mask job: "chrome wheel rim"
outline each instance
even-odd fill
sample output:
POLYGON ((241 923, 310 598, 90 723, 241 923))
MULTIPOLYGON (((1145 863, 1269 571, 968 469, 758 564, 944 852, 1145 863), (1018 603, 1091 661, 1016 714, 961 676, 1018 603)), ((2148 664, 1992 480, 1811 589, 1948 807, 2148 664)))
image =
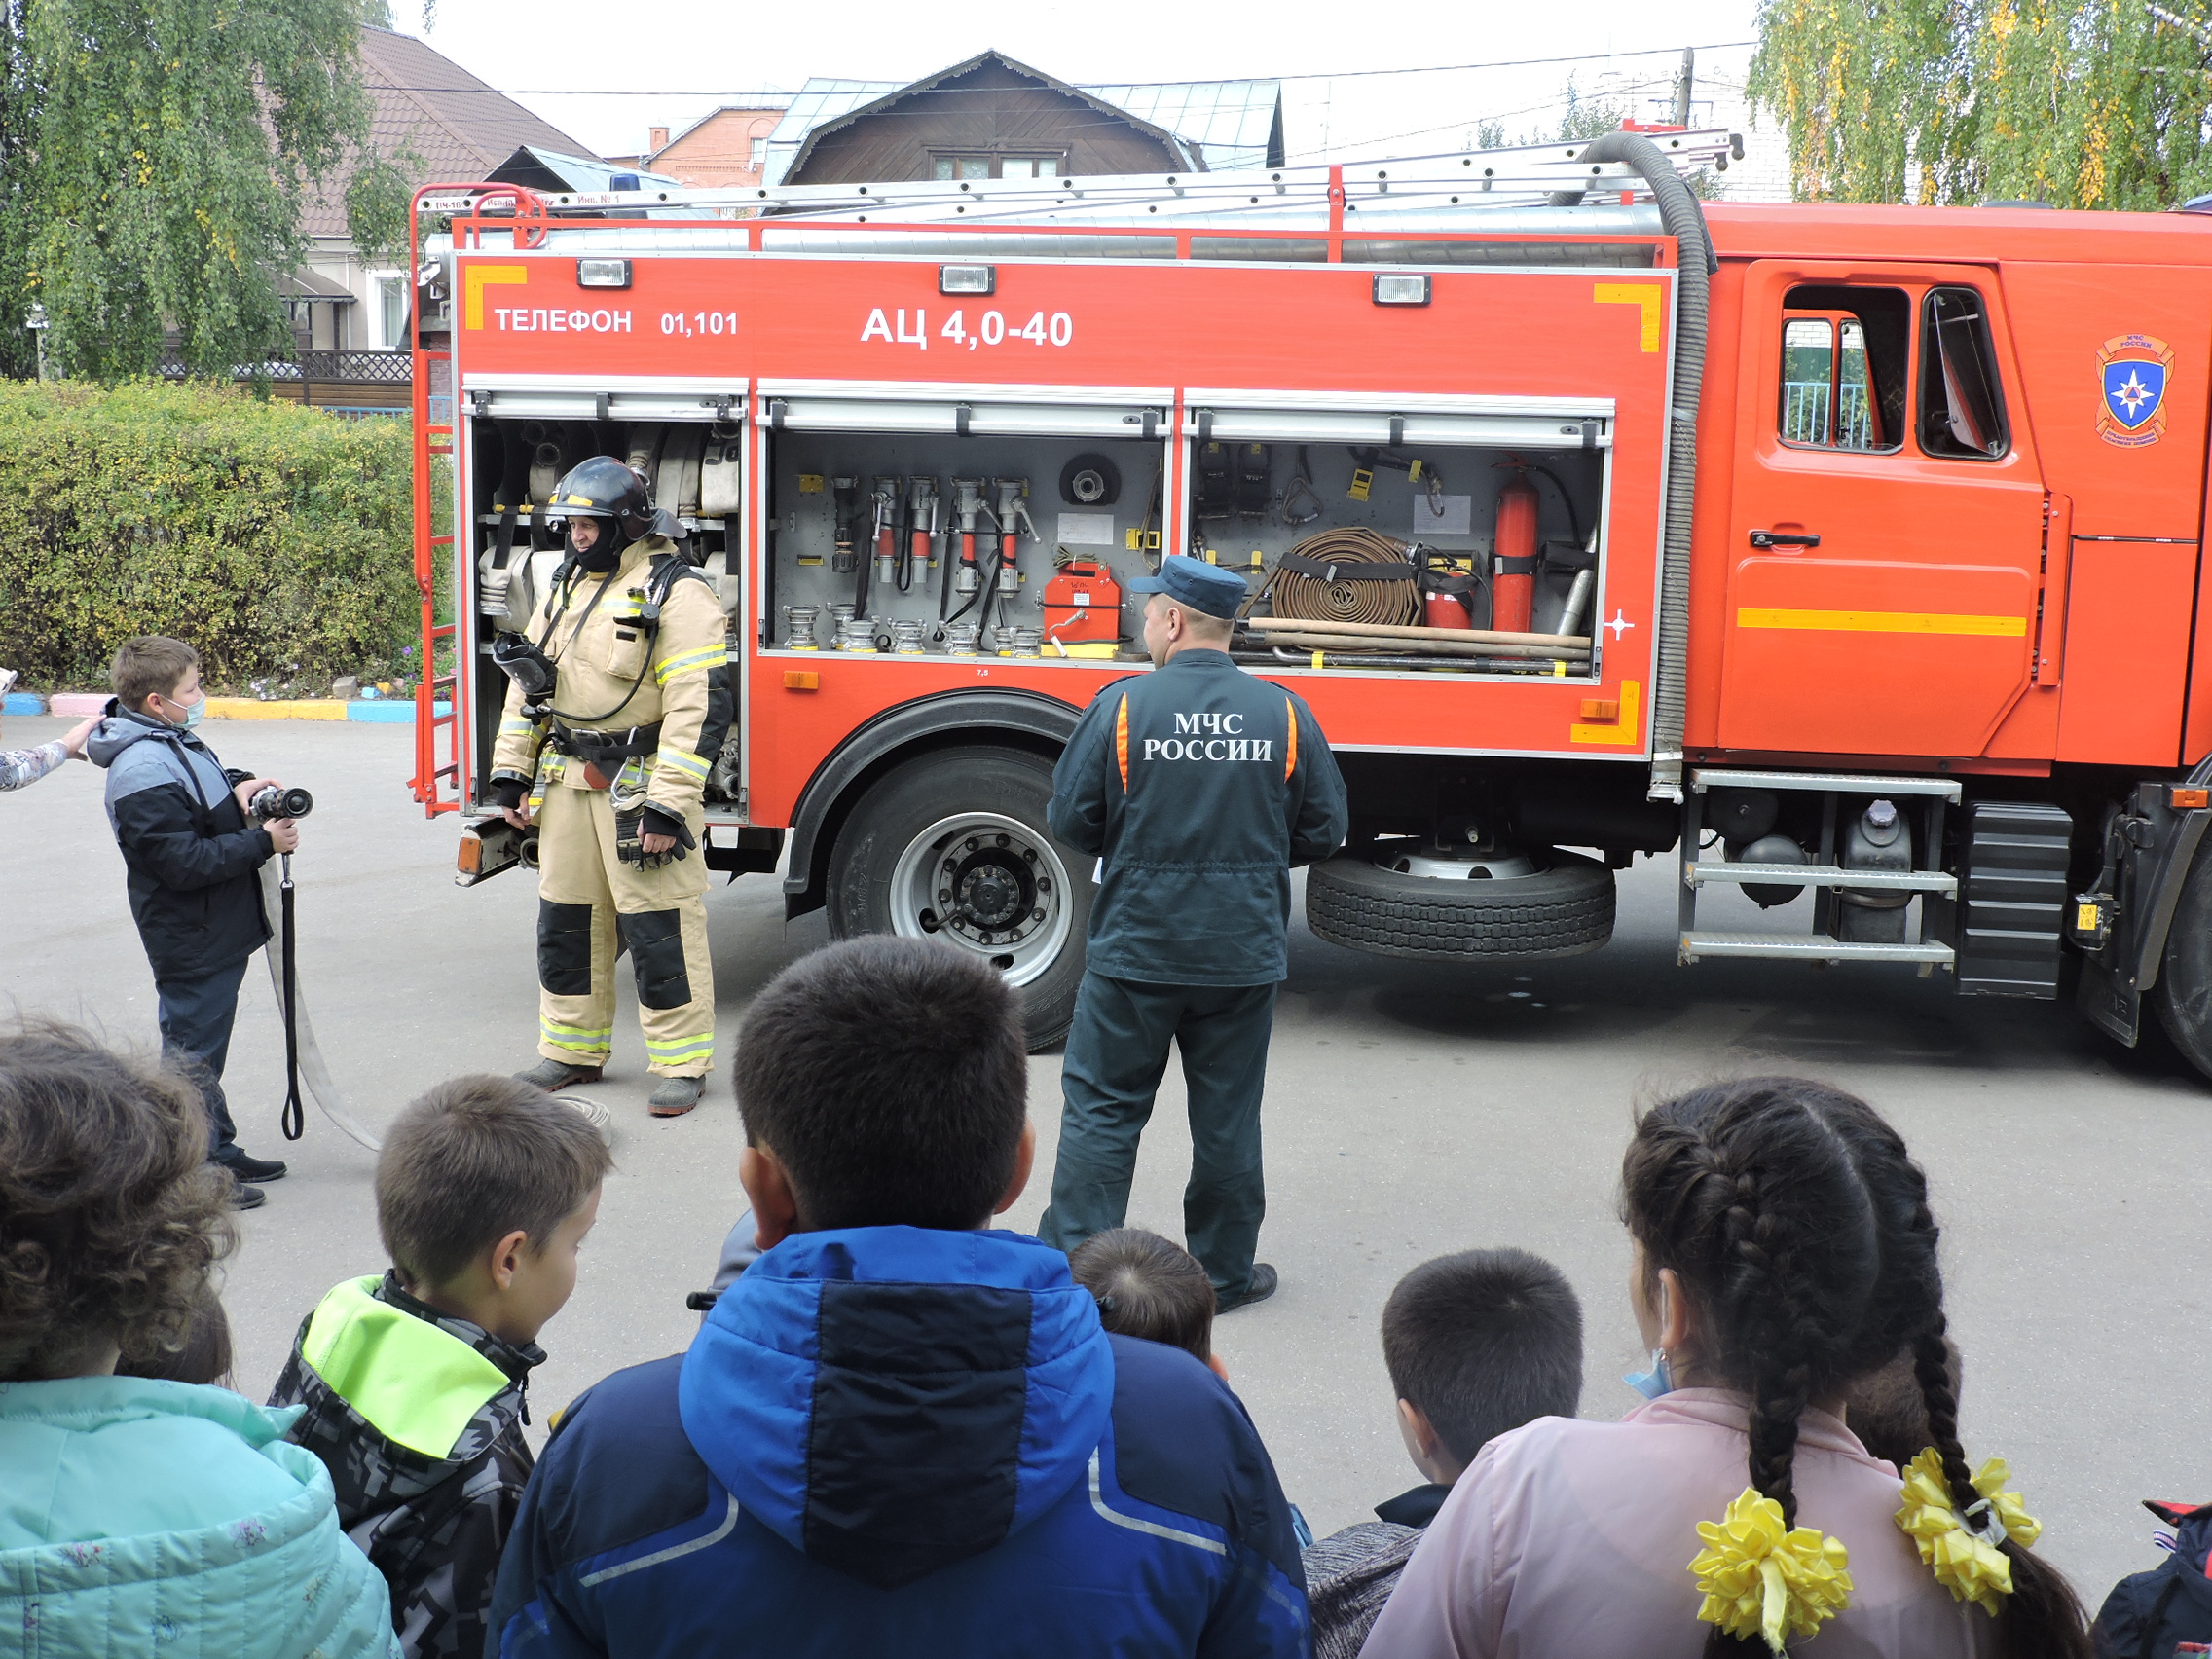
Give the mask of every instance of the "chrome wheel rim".
POLYGON ((1066 944, 1072 913, 1067 871, 1048 839, 1020 821, 996 813, 975 811, 940 819, 915 835, 895 864, 890 896, 894 932, 902 937, 935 939, 994 963, 1012 984, 1025 985, 1047 972, 1066 944))

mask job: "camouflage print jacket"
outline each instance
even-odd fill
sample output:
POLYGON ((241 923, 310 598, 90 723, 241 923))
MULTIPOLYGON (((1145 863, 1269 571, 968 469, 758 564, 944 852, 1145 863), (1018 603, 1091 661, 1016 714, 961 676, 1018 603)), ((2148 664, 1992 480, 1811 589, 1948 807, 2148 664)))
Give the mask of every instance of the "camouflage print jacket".
POLYGON ((405 1293, 390 1273, 342 1283, 308 1316, 268 1404, 306 1406, 287 1437, 323 1461, 335 1485, 340 1524, 385 1576, 390 1588, 393 1622, 407 1659, 475 1659, 485 1651, 487 1617, 499 1560, 534 1461, 525 1438, 527 1375, 545 1355, 534 1345, 517 1349, 466 1320, 443 1314, 405 1293))

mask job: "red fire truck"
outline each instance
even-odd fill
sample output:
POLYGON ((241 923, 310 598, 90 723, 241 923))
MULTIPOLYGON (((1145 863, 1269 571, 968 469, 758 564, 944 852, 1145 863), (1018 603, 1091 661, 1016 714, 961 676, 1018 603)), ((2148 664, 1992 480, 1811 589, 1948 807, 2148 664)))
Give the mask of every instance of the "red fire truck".
POLYGON ((1051 766, 1081 709, 1116 677, 1145 671, 1125 581, 1177 550, 1245 572, 1253 595, 1234 654, 1309 701, 1343 761, 1353 824, 1344 854, 1309 872, 1307 916, 1319 937, 1367 952, 1442 961, 1520 960, 1597 949, 1612 932, 1615 873, 1640 854, 1679 853, 1680 956, 1908 963, 1968 994, 2076 999, 2116 1039, 2136 1042, 2146 997, 2187 1055, 2212 1074, 2212 642, 2201 558, 2212 364, 2212 243, 2196 216, 1701 203, 1680 175, 1728 160, 1725 132, 1616 133, 1582 144, 1301 170, 550 197, 497 185, 433 186, 419 202, 417 543, 425 654, 414 791, 428 812, 464 811, 463 883, 530 856, 481 813, 503 685, 489 647, 543 592, 560 554, 550 486, 585 455, 626 458, 679 516, 728 614, 740 710, 706 792, 713 868, 782 875, 790 913, 828 907, 831 932, 927 935, 986 956, 1024 988, 1036 1043, 1064 1031, 1081 969, 1092 870, 1046 827, 1051 766), (1720 885, 1786 911, 1762 932, 1699 923, 1720 885), (454 621, 432 606, 450 571, 454 621))

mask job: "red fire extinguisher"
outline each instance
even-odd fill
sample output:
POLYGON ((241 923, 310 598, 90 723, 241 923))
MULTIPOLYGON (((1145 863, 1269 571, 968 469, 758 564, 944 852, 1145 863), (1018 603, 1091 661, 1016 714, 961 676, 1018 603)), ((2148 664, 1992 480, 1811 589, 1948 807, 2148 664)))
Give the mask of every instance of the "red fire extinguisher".
POLYGON ((1500 489, 1497 505, 1492 587, 1493 596, 1492 628, 1499 631, 1528 632, 1531 626, 1535 572, 1538 555, 1538 493, 1524 472, 1518 472, 1500 489))
POLYGON ((1459 630, 1471 629, 1473 625, 1471 598, 1476 579, 1470 574, 1461 573, 1456 561, 1424 552, 1419 581, 1423 596, 1423 620, 1427 627, 1459 630))

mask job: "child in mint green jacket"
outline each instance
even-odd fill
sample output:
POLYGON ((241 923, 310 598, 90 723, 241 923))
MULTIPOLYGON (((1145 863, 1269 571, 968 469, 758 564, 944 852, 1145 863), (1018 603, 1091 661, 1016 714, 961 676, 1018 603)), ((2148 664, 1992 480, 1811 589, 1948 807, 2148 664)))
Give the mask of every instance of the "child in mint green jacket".
POLYGON ((266 1411, 222 1388, 114 1376, 120 1357, 145 1358, 183 1340, 212 1264, 232 1246, 225 1178, 205 1165, 205 1117, 190 1085, 133 1064, 62 1026, 0 1034, 0 1649, 31 1659, 110 1659, 157 1653, 168 1659, 395 1659, 388 1600, 383 1578, 339 1530, 330 1479, 316 1458, 281 1438, 296 1413, 266 1411))

